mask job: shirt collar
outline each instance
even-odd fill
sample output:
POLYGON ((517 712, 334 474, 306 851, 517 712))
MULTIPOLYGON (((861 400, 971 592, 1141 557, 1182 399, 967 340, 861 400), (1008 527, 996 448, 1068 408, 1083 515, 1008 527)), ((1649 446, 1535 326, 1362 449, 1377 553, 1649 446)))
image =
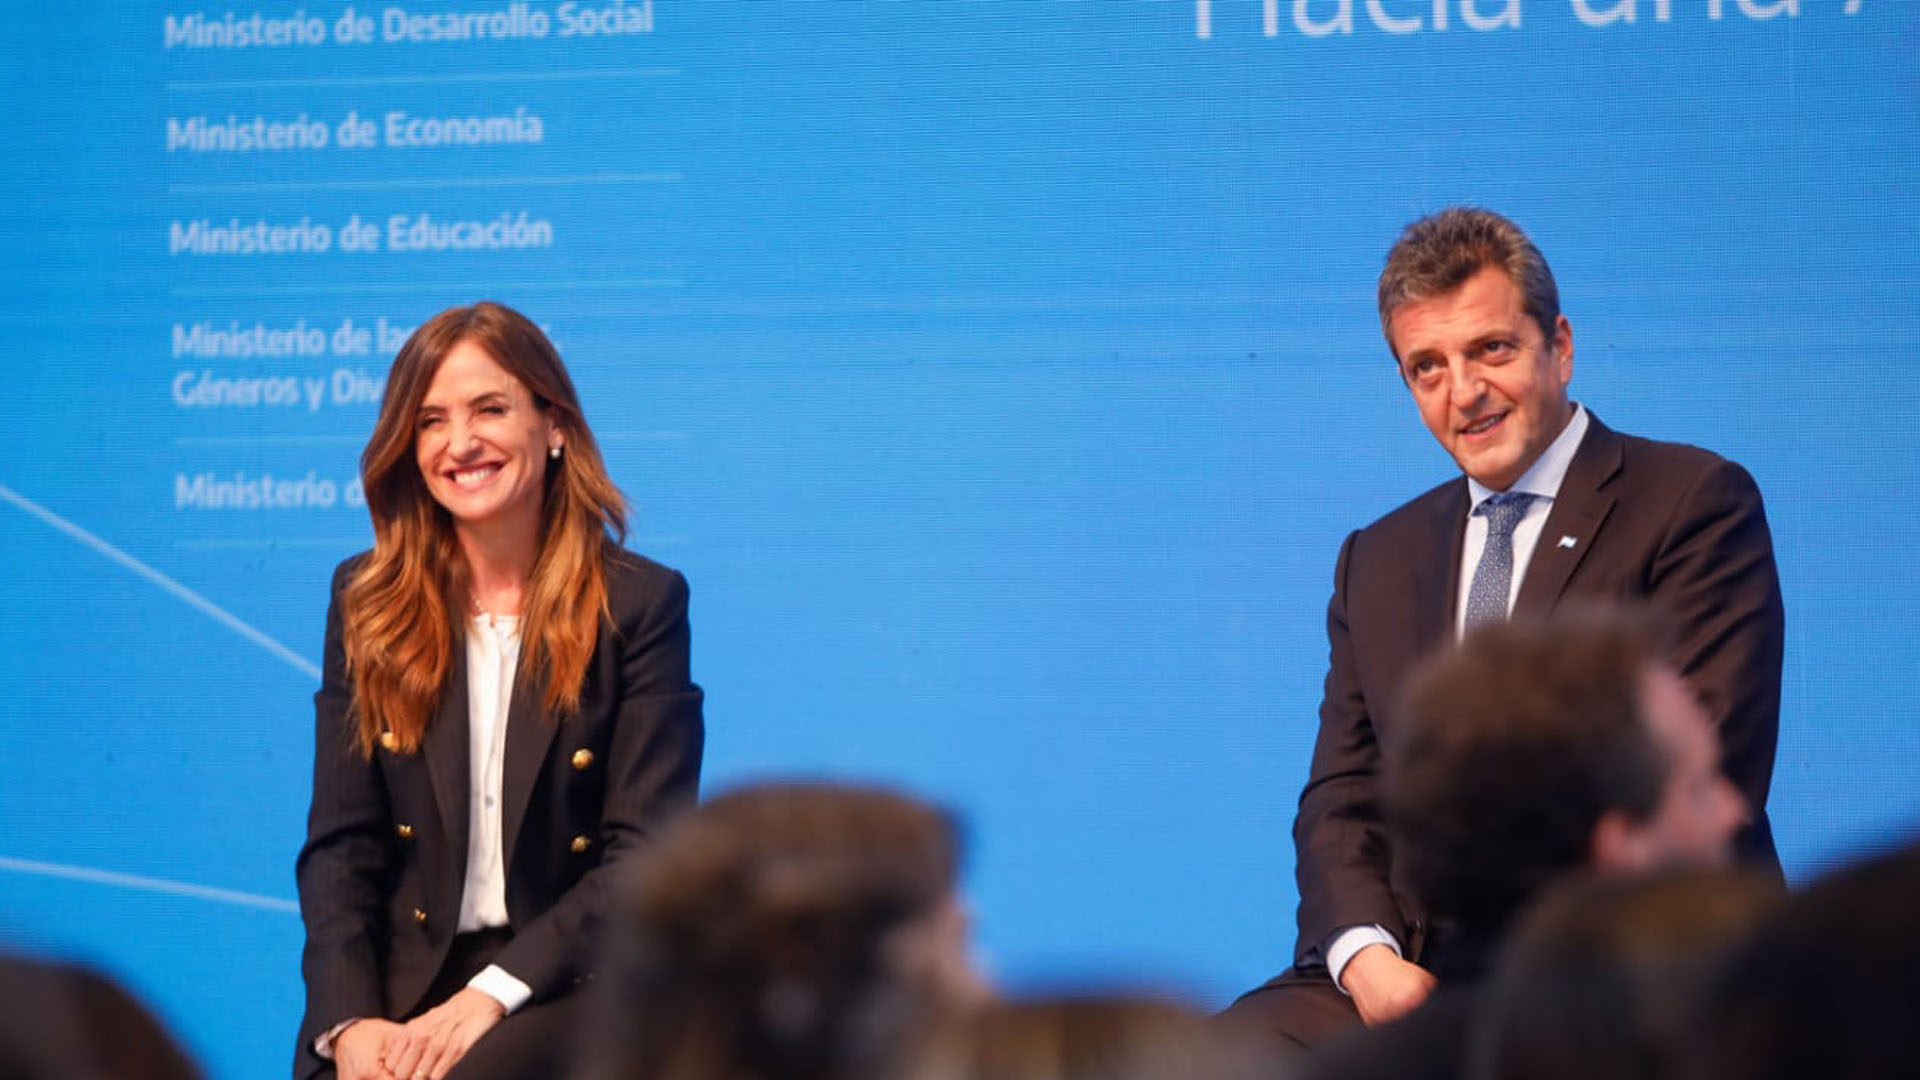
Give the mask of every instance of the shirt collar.
MULTIPOLYGON (((1525 493, 1548 500, 1555 498, 1589 425, 1588 416, 1583 406, 1576 402, 1574 414, 1563 430, 1542 454, 1508 490, 1525 493)), ((1497 492, 1469 476, 1467 480, 1470 496, 1470 512, 1497 492)))

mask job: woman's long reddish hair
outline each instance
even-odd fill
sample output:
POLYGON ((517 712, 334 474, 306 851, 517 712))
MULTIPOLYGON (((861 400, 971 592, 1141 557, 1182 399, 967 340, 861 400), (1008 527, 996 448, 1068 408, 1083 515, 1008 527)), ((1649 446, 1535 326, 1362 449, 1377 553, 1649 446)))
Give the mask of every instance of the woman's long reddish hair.
POLYGON ((375 547, 349 580, 343 594, 343 638, 360 748, 369 756, 389 731, 392 750, 416 751, 441 702, 465 621, 462 615, 471 608, 468 573, 449 513, 432 498, 416 463, 417 412, 446 354, 462 340, 476 343, 529 390, 536 405, 564 435, 564 455, 547 463, 538 553, 523 601, 521 679, 545 679, 540 698, 548 714, 561 715, 576 708, 601 621, 608 614, 605 553, 625 536, 625 500, 610 478, 584 419, 574 387, 553 345, 536 325, 519 313, 493 302, 445 310, 418 328, 401 348, 391 368, 374 429, 361 458, 361 477, 375 533, 375 547))

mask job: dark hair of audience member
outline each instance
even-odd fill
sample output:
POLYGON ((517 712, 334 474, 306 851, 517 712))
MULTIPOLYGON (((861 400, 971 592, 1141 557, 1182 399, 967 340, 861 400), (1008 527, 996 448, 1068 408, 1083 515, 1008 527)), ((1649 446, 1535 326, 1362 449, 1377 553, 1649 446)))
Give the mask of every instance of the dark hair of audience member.
POLYGON ((1185 1006, 1162 1000, 1116 996, 1086 996, 999 1003, 972 1014, 948 1019, 920 1047, 901 1080, 1276 1080, 1275 1062, 1240 1035, 1185 1006))
POLYGON ((1796 895, 1732 953, 1716 973, 1706 999, 1706 1017, 1686 1074, 1704 1080, 1862 1080, 1920 1076, 1920 933, 1915 927, 1920 909, 1920 842, 1833 874, 1796 895))
POLYGON ((1402 722, 1386 746, 1386 818, 1399 837, 1398 860, 1408 882, 1436 914, 1455 921, 1465 933, 1496 932, 1549 883, 1587 862, 1596 824, 1606 811, 1621 810, 1638 820, 1655 812, 1669 766, 1641 711, 1644 678, 1663 657, 1663 639, 1643 612, 1597 610, 1557 616, 1549 623, 1493 623, 1469 633, 1458 648, 1429 659, 1411 679, 1403 699, 1402 722))
POLYGON ((0 1080, 197 1080, 202 1074, 149 1012, 109 978, 82 967, 37 961, 15 956, 0 956, 0 1080))
POLYGON ((1779 886, 1742 870, 1684 869, 1639 876, 1595 878, 1584 875, 1556 886, 1516 925, 1479 1005, 1479 1019, 1468 1041, 1468 1077, 1472 1080, 1658 1080, 1675 1077, 1678 1055, 1696 1029, 1699 1003, 1712 965, 1781 902, 1779 886))
POLYGON ((610 958, 601 987, 600 1047, 585 1075, 596 1078, 644 1076, 651 1080, 863 1080, 884 1075, 921 1022, 952 995, 953 972, 938 970, 940 958, 929 955, 929 937, 943 920, 961 920, 955 898, 959 841, 949 816, 910 797, 880 789, 825 784, 789 783, 752 786, 716 797, 670 828, 644 861, 614 919, 610 958))

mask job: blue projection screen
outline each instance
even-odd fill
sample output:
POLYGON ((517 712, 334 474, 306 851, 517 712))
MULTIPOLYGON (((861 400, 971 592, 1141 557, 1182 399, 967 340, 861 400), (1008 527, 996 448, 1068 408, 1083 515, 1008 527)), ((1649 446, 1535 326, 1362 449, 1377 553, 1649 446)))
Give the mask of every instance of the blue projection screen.
POLYGON ((1011 986, 1121 977, 1221 1003, 1285 966, 1293 938, 1291 817, 1314 733, 1333 560, 1342 535, 1451 473, 1397 380, 1371 310, 1374 275, 1401 225, 1443 204, 1477 202, 1516 217, 1553 260, 1577 344, 1575 395, 1618 429, 1707 445, 1748 465, 1768 497, 1791 626, 1773 820, 1794 879, 1907 833, 1920 814, 1914 537, 1920 457, 1907 393, 1920 288, 1920 6, 1892 0, 623 0, 316 3, 7 5, 4 300, 18 417, 0 456, 0 932, 11 945, 95 961, 132 983, 224 1080, 284 1075, 301 1003, 291 863, 303 832, 326 580, 335 562, 371 542, 354 477, 389 360, 408 330, 444 306, 492 297, 528 311, 560 344, 636 520, 631 546, 687 572, 711 737, 707 786, 784 773, 890 779, 949 803, 968 817, 982 954, 1011 986))

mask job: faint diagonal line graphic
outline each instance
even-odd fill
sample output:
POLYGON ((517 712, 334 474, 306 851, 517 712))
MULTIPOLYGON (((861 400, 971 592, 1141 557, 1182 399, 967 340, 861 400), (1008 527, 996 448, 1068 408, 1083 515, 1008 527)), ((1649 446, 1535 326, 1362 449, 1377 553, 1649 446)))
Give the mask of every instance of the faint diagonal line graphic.
POLYGON ((99 869, 0 856, 0 871, 117 887, 126 889, 172 895, 290 914, 298 914, 298 905, 290 900, 235 890, 99 869))
POLYGON ((317 665, 168 576, 92 533, 0 483, 0 500, 11 504, 86 547, 102 555, 198 610, 317 681, 323 675, 317 665))

